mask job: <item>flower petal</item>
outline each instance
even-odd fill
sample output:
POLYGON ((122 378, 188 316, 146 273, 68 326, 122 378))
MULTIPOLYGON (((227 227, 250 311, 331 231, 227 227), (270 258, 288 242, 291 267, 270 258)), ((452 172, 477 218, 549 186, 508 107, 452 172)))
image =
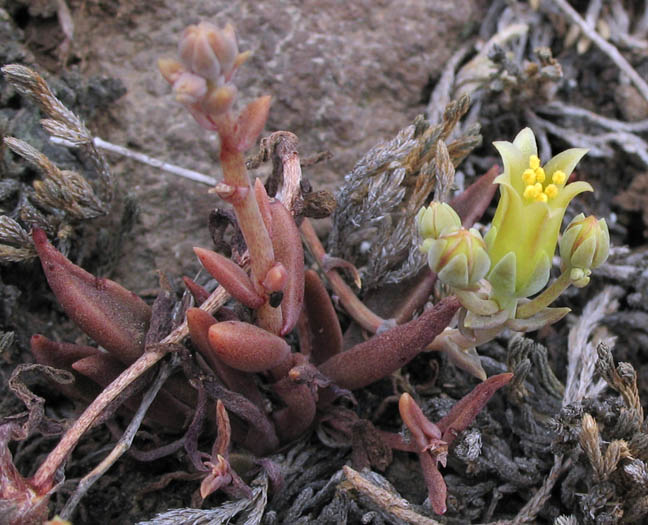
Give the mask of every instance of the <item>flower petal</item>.
POLYGON ((537 155, 537 146, 535 136, 532 130, 528 126, 519 132, 513 141, 513 145, 517 147, 527 159, 533 155, 537 155))
POLYGON ((567 178, 569 177, 577 164, 588 151, 588 149, 582 148, 572 148, 555 155, 544 167, 545 172, 549 180, 555 171, 560 170, 564 172, 567 178))
POLYGON ((524 184, 521 178, 522 173, 528 164, 528 156, 525 156, 519 148, 512 143, 504 141, 496 141, 493 144, 500 154, 502 158, 504 168, 504 172, 496 178, 494 182, 498 184, 508 182, 517 192, 522 193, 524 184))

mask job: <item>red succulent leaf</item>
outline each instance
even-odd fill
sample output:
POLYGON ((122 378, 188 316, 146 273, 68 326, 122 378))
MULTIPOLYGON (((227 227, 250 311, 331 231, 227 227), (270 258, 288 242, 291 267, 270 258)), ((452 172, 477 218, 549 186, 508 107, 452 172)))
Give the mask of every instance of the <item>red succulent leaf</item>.
POLYGON ((428 490, 428 495, 432 508, 436 513, 441 515, 445 513, 447 509, 446 503, 447 493, 447 486, 438 468, 436 460, 431 455, 425 453, 419 454, 419 458, 423 474, 428 490))
POLYGON ((319 367, 321 372, 339 386, 351 390, 363 387, 389 375, 407 364, 441 333, 450 322, 460 305, 456 298, 448 297, 416 319, 376 335, 370 339, 330 358, 319 367))
POLYGON ((427 419, 418 405, 408 393, 403 393, 399 400, 399 412, 403 421, 410 431, 413 440, 417 446, 420 452, 429 449, 430 442, 441 440, 442 433, 438 426, 427 419))
POLYGON ((503 373, 491 377, 476 386, 470 393, 465 396, 454 405, 448 414, 437 423, 443 435, 442 437, 449 445, 455 439, 457 435, 468 427, 474 419, 495 393, 498 390, 509 383, 513 377, 513 373, 503 373))
POLYGON ((215 318, 205 311, 197 308, 190 308, 186 314, 187 324, 190 336, 193 343, 199 351, 207 360, 212 369, 219 378, 225 385, 229 389, 244 395, 252 402, 259 407, 263 405, 263 399, 259 391, 253 378, 247 374, 231 367, 225 364, 218 356, 209 343, 208 331, 210 327, 218 322, 215 318))
POLYGON ((231 427, 229 417, 226 409, 222 401, 219 398, 216 405, 217 432, 217 436, 212 449, 212 456, 220 455, 227 458, 229 454, 229 449, 231 437, 231 427))
POLYGON ((200 306, 210 295, 208 291, 203 287, 199 285, 194 281, 188 277, 184 276, 183 281, 185 285, 193 297, 196 305, 200 306))
POLYGON ((289 441, 298 437, 310 427, 315 418, 316 413, 317 387, 316 382, 320 373, 307 362, 307 358, 299 353, 290 355, 291 367, 286 375, 273 385, 273 389, 285 404, 286 408, 276 411, 273 415, 279 437, 284 441, 289 441))
POLYGON ((290 356, 290 347, 284 339, 254 325, 236 321, 225 321, 210 326, 208 336, 210 347, 223 362, 233 368, 246 372, 263 372, 275 367, 285 361, 290 356))
POLYGON ((258 294, 251 280, 245 271, 235 263, 229 259, 211 250, 195 247, 194 250, 204 268, 218 281, 221 286, 236 299, 246 306, 254 309, 258 308, 264 304, 265 298, 258 294))
POLYGON ((231 143, 227 145, 240 152, 244 152, 253 146, 264 127, 268 116, 271 100, 271 96, 262 96, 251 101, 243 110, 238 117, 234 128, 234 132, 232 137, 228 139, 231 143))
MULTIPOLYGON (((80 359, 102 353, 97 348, 69 343, 61 343, 53 341, 40 334, 36 334, 31 337, 31 352, 38 363, 73 372, 72 364, 80 359)), ((74 384, 64 384, 53 382, 54 387, 67 397, 85 402, 91 402, 100 391, 92 382, 76 373, 74 384)))
POLYGON ((281 304, 283 322, 280 334, 285 335, 292 331, 298 320, 302 308, 304 293, 304 256, 300 232, 295 223, 293 216, 280 201, 275 201, 270 204, 270 210, 272 221, 271 238, 276 261, 283 265, 287 273, 287 280, 283 289, 283 298, 281 304))
POLYGON ((254 184, 255 198, 259 207, 260 212, 267 231, 271 236, 272 228, 272 218, 270 210, 270 200, 265 187, 259 178, 256 178, 254 184))
POLYGON ((274 391, 287 406, 275 412, 273 416, 280 439, 285 442, 295 439, 305 432, 311 425, 315 418, 316 410, 316 404, 314 396, 308 385, 295 383, 290 378, 285 377, 273 385, 274 391))
POLYGON ((314 364, 318 365, 342 351, 343 337, 337 314, 325 286, 315 271, 308 269, 305 273, 304 308, 311 337, 311 360, 314 364))
POLYGON ((103 353, 95 347, 67 343, 55 342, 40 334, 35 334, 30 338, 31 351, 38 363, 67 370, 71 370, 72 363, 80 359, 94 355, 103 353))
POLYGON ((44 231, 34 227, 32 236, 48 282, 57 299, 67 314, 83 331, 125 364, 131 364, 143 353, 144 341, 152 311, 147 304, 136 295, 115 282, 108 279, 95 277, 67 259, 50 244, 44 231))

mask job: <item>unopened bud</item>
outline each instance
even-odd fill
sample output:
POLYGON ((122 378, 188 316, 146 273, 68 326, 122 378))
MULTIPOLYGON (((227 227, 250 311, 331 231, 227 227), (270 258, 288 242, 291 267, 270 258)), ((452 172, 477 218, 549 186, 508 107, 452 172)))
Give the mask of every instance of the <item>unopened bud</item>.
POLYGON ((182 64, 178 61, 174 59, 164 58, 159 58, 157 64, 160 72, 167 82, 173 85, 177 81, 181 74, 186 72, 186 70, 182 64))
POLYGON ((236 36, 234 28, 229 22, 224 29, 220 30, 213 26, 210 29, 207 34, 211 48, 218 59, 220 63, 222 73, 227 78, 230 72, 235 65, 239 54, 236 36))
POLYGON ((461 228, 456 231, 444 234, 429 244, 428 257, 428 263, 431 269, 437 273, 440 280, 446 284, 459 289, 472 289, 485 276, 490 267, 490 259, 487 253, 485 243, 477 230, 461 228))
POLYGON ((200 101, 207 94, 207 84, 205 79, 192 73, 185 72, 181 74, 173 84, 173 90, 176 100, 181 103, 190 105, 200 101))
POLYGON ((453 232, 461 228, 461 221, 458 215, 452 207, 446 203, 433 201, 427 208, 423 207, 419 210, 416 219, 417 224, 420 235, 424 240, 430 238, 437 239, 444 234, 453 232))
POLYGON ((203 103, 203 109, 212 116, 216 116, 225 113, 232 107, 237 91, 235 87, 231 84, 226 84, 222 86, 209 89, 203 103))
POLYGON ((229 24, 222 30, 207 22, 202 22, 197 25, 191 25, 184 32, 179 45, 179 54, 182 61, 191 71, 209 80, 216 81, 221 74, 227 78, 233 67, 238 53, 238 48, 233 27, 229 24))
POLYGON ((562 263, 568 269, 579 269, 583 271, 585 277, 589 276, 589 271, 601 265, 608 258, 610 238, 607 225, 604 219, 598 219, 593 216, 586 217, 582 214, 578 214, 570 223, 565 230, 559 244, 562 263))

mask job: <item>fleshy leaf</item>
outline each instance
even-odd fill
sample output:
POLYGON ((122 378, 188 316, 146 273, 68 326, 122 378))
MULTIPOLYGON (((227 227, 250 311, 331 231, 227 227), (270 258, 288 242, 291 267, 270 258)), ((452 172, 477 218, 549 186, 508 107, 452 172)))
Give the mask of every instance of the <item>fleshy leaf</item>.
POLYGON ((425 312, 416 319, 376 335, 370 339, 330 358, 319 367, 321 372, 340 387, 352 390, 366 386, 392 373, 405 365, 420 353, 450 322, 460 305, 456 298, 450 297, 444 299, 432 309, 425 312))
POLYGON ((210 326, 208 334, 209 344, 223 362, 235 369, 247 372, 259 372, 266 371, 280 364, 290 356, 290 347, 284 339, 251 324, 235 321, 226 321, 210 326))
POLYGON ((219 378, 230 389, 244 395, 257 406, 263 405, 263 399, 252 377, 225 364, 218 356, 210 344, 208 335, 210 327, 219 322, 207 312, 198 308, 189 308, 186 314, 187 324, 192 342, 197 347, 199 351, 207 360, 212 369, 219 378))
POLYGON ((509 383, 513 377, 513 373, 504 373, 493 376, 476 386, 470 393, 465 396, 454 405, 448 414, 437 423, 443 434, 443 440, 449 444, 455 439, 457 435, 468 427, 477 415, 495 393, 499 389, 509 383))
POLYGON ((234 132, 233 145, 237 152, 245 152, 253 146, 264 127, 268 116, 271 100, 271 96, 263 96, 251 101, 241 113, 237 119, 234 132))
POLYGON ((300 233, 291 214, 280 201, 275 201, 270 204, 270 212, 272 220, 271 236, 275 258, 287 270, 287 279, 283 289, 283 296, 281 307, 283 323, 280 334, 285 335, 292 331, 298 319, 302 308, 304 293, 304 255, 300 233))
POLYGON ((48 282, 58 301, 70 318, 89 336, 125 364, 130 364, 142 354, 144 347, 144 341, 152 309, 136 295, 115 282, 108 279, 95 277, 67 259, 50 244, 44 231, 34 227, 32 236, 48 282))
POLYGON ((316 272, 309 269, 305 273, 304 305, 311 337, 312 345, 311 361, 317 366, 342 351, 343 337, 337 314, 326 289, 316 272))
POLYGON ((236 299, 246 306, 254 309, 258 308, 264 304, 265 298, 257 293, 251 280, 245 271, 235 263, 229 259, 213 251, 197 247, 194 247, 194 251, 203 266, 219 283, 229 293, 236 299))

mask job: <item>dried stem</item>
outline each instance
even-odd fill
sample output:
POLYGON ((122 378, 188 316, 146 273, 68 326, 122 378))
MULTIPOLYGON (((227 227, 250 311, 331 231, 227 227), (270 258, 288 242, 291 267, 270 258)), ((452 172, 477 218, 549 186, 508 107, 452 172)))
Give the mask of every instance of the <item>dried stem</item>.
MULTIPOLYGON (((134 151, 125 147, 114 144, 95 136, 92 140, 95 147, 112 152, 162 170, 194 181, 214 186, 217 182, 216 179, 198 172, 177 166, 142 153, 134 151)), ((66 146, 72 145, 63 139, 56 137, 51 137, 50 140, 53 143, 66 146)))
POLYGON ((163 344, 163 342, 150 351, 146 352, 107 387, 101 393, 86 409, 65 434, 54 449, 50 453, 32 478, 32 484, 34 488, 42 492, 47 492, 51 487, 57 471, 66 460, 84 433, 90 428, 108 406, 130 385, 164 357, 170 351, 174 349, 173 345, 163 344))
POLYGON ((355 470, 348 466, 343 467, 345 476, 355 490, 366 496, 370 499, 382 510, 412 525, 440 525, 440 523, 430 518, 424 516, 413 511, 407 501, 372 483, 355 470))
POLYGON ((76 507, 85 494, 96 481, 129 449, 138 430, 151 404, 156 397, 159 391, 171 373, 172 368, 169 363, 164 363, 161 367, 155 380, 143 397, 141 404, 127 428, 118 442, 109 455, 96 466, 92 471, 82 478, 75 492, 67 502, 61 513, 62 519, 70 519, 72 516, 76 507))
POLYGON ((570 21, 579 26, 580 30, 604 53, 627 75, 644 98, 648 101, 648 85, 626 59, 620 53, 615 46, 611 44, 601 37, 578 13, 566 0, 552 0, 557 7, 562 10, 570 21))

